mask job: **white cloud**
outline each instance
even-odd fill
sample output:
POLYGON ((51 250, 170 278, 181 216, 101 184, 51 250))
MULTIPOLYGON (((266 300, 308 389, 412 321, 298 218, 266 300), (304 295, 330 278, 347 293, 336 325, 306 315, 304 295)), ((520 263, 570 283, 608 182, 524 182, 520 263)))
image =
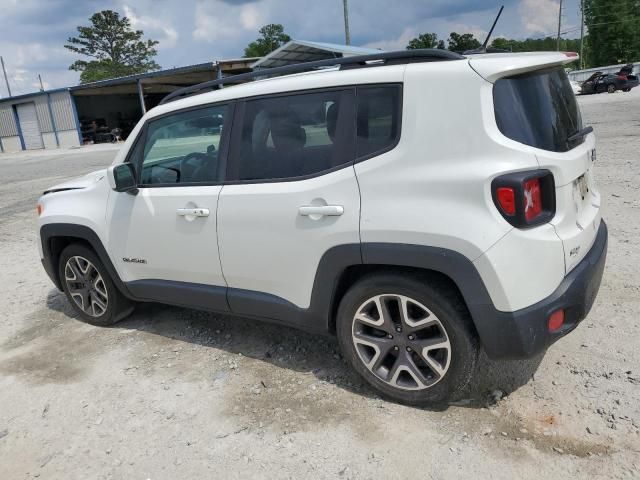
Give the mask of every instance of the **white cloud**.
POLYGON ((133 8, 127 5, 123 5, 124 16, 128 17, 131 22, 132 27, 135 29, 145 30, 145 35, 150 31, 149 37, 156 39, 156 36, 163 35, 157 38, 157 39, 162 47, 172 47, 176 45, 179 35, 175 28, 171 24, 164 22, 158 18, 154 17, 138 15, 133 9, 133 8))
MULTIPOLYGON (((2 51, 12 94, 18 95, 39 90, 40 86, 37 74, 42 74, 44 89, 54 86, 72 85, 77 83, 78 73, 68 70, 67 66, 73 62, 72 55, 61 47, 51 47, 37 42, 29 43, 0 42, 0 51, 2 51), (59 65, 63 68, 52 69, 51 65, 59 65)), ((0 80, 0 95, 7 95, 4 77, 0 80)))
POLYGON ((237 37, 240 30, 237 21, 238 7, 218 2, 209 2, 197 1, 195 11, 195 29, 192 34, 194 39, 208 43, 212 43, 217 40, 237 37), (229 15, 231 9, 235 14, 229 15))
POLYGON ((418 33, 415 28, 411 27, 406 27, 403 31, 399 36, 395 38, 382 40, 371 42, 363 46, 370 48, 376 48, 388 51, 399 50, 405 49, 409 42, 409 41, 418 36, 418 33))
POLYGON ((260 11, 255 5, 251 4, 247 4, 242 6, 240 14, 240 20, 242 25, 244 29, 249 30, 255 30, 259 28, 262 24, 264 19, 260 11))
POLYGON ((519 12, 521 16, 521 20, 524 27, 528 33, 550 33, 557 29, 559 2, 555 0, 522 0, 519 6, 519 12))

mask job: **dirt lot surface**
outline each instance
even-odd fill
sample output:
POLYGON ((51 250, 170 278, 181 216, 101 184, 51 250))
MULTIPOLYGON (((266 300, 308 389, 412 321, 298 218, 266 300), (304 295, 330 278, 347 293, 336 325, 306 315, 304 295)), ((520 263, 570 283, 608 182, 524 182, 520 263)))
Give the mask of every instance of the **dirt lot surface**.
POLYGON ((270 325, 178 308, 149 305, 140 306, 132 317, 112 328, 96 328, 76 320, 63 295, 55 290, 41 267, 36 248, 35 200, 45 187, 111 163, 114 150, 86 149, 77 152, 0 155, 0 364, 0 479, 45 478, 49 479, 306 478, 490 478, 495 479, 532 478, 640 478, 640 201, 638 196, 640 180, 640 88, 630 92, 580 98, 586 124, 593 125, 599 137, 596 177, 604 198, 604 215, 610 227, 609 254, 603 283, 594 310, 575 332, 553 346, 542 359, 500 365, 482 360, 471 401, 439 411, 404 407, 379 399, 339 358, 336 341, 270 325))

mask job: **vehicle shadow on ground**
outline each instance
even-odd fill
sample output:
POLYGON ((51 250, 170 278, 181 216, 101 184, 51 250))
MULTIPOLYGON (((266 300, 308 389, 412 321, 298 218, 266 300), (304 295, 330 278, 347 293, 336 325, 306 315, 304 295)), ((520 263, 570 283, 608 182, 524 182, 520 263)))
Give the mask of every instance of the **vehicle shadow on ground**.
MULTIPOLYGON (((238 354, 283 368, 314 375, 320 381, 326 381, 348 391, 370 398, 379 398, 375 391, 364 382, 341 358, 335 337, 308 334, 291 328, 242 317, 237 317, 151 303, 138 304, 133 314, 109 329, 132 329, 207 348, 215 348, 231 354, 238 354)), ((508 395, 527 383, 540 365, 543 355, 524 361, 494 362, 481 352, 475 377, 472 381, 464 400, 458 401, 453 405, 474 408, 481 408, 495 402, 495 392, 499 390, 502 396, 508 395)), ((47 299, 47 307, 79 321, 63 294, 53 289, 47 299)), ((446 410, 449 405, 428 408, 437 411, 446 410)))

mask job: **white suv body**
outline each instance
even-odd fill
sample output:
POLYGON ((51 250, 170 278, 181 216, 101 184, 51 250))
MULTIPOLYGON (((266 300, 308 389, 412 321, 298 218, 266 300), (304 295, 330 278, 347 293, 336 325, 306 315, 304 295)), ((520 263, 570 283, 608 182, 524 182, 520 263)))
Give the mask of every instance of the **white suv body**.
MULTIPOLYGON (((452 398, 467 378, 455 348, 477 352, 478 343, 494 358, 523 358, 536 354, 576 326, 587 315, 599 286, 606 255, 607 231, 600 217, 601 198, 593 181, 594 135, 585 130, 570 141, 568 128, 581 130, 580 114, 562 66, 576 58, 562 53, 448 55, 423 51, 423 57, 345 69, 332 69, 251 82, 170 102, 150 110, 133 130, 110 168, 52 188, 40 200, 41 257, 48 273, 86 319, 98 324, 102 315, 111 323, 124 313, 107 309, 99 292, 84 296, 97 274, 88 274, 83 284, 62 262, 64 249, 79 242, 96 254, 92 262, 105 291, 115 287, 123 312, 130 312, 130 300, 155 301, 272 320, 311 331, 337 333, 345 354, 372 385, 397 400, 415 404, 452 398), (381 326, 385 315, 399 316, 392 329, 417 329, 411 310, 436 319, 443 351, 402 365, 391 364, 403 348, 415 355, 407 338, 394 346, 386 365, 379 366, 384 348, 376 339, 396 335, 381 326), (469 321, 459 335, 450 323, 463 323, 469 321), (356 312, 371 299, 374 310, 356 312), (419 285, 431 294, 420 298, 419 285), (449 292, 458 300, 443 300, 449 292)), ((406 337, 425 337, 424 329, 406 337)))

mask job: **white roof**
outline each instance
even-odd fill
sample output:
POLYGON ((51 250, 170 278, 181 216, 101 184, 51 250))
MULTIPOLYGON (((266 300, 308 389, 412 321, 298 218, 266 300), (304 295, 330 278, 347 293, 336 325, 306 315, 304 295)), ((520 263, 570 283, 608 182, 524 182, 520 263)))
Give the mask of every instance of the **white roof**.
POLYGON ((292 64, 332 58, 338 58, 359 55, 364 55, 376 53, 380 51, 376 49, 346 45, 298 40, 291 40, 256 62, 251 65, 252 69, 261 68, 269 68, 282 66, 292 64))

